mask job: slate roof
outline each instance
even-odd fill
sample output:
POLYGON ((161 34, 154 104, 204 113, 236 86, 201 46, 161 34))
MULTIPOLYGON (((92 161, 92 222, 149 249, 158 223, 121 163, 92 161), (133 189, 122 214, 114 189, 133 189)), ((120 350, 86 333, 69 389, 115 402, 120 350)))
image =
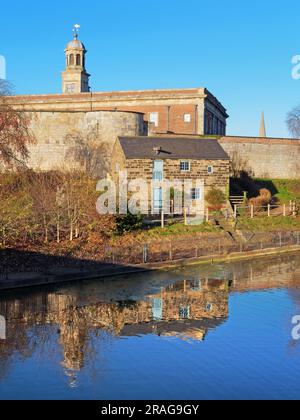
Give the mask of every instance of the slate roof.
POLYGON ((204 160, 229 160, 229 157, 217 140, 213 139, 207 139, 191 137, 119 137, 119 141, 123 150, 126 159, 181 159, 204 160))

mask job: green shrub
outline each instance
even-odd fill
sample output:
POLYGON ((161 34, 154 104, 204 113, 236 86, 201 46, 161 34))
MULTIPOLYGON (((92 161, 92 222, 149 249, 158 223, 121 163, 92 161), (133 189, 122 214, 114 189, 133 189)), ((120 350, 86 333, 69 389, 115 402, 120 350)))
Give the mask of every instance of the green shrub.
POLYGON ((136 231, 141 229, 143 225, 143 219, 142 215, 133 215, 130 213, 126 214, 128 215, 121 215, 117 216, 116 221, 116 230, 118 234, 122 234, 126 232, 131 232, 136 231))
POLYGON ((212 190, 209 190, 205 197, 206 200, 211 207, 215 209, 219 209, 226 203, 227 199, 225 194, 222 190, 214 188, 210 189, 212 190))

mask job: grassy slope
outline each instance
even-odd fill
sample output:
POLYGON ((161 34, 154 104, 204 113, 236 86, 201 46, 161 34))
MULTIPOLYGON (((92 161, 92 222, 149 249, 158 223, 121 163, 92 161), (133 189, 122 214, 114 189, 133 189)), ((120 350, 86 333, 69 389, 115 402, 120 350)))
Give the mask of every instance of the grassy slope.
POLYGON ((289 203, 290 200, 300 201, 300 180, 292 180, 274 179, 264 180, 258 179, 254 181, 260 185, 268 187, 277 199, 282 203, 289 203))

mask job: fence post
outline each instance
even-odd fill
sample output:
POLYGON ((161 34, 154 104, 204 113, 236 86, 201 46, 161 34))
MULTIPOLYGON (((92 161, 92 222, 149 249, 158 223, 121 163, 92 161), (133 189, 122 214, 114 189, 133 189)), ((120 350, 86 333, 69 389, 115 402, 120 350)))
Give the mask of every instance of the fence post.
POLYGON ((279 237, 280 249, 282 246, 282 235, 283 234, 279 233, 279 237))
POLYGON ((234 208, 234 218, 237 219, 237 206, 235 203, 234 208))
POLYGON ((253 220, 254 216, 254 206, 255 205, 251 204, 251 217, 253 220))
POLYGON ((268 217, 270 217, 271 213, 270 215, 271 210, 271 206, 272 205, 268 204, 268 217))
POLYGON ((169 256, 171 262, 173 259, 172 244, 172 240, 170 240, 170 243, 169 256))
POLYGON ((206 221, 208 224, 209 220, 209 208, 207 208, 206 211, 206 221))
POLYGON ((284 204, 283 207, 283 216, 286 217, 286 204, 284 204))
POLYGON ((162 209, 161 214, 161 228, 164 229, 165 225, 164 215, 164 211, 162 209))
POLYGON ((148 258, 148 246, 146 243, 143 247, 143 263, 145 263, 146 265, 148 258))

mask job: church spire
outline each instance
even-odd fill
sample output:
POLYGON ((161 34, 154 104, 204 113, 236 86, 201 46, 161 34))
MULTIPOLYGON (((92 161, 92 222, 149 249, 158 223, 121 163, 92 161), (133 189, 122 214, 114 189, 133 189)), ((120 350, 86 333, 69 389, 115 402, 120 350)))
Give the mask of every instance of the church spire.
POLYGON ((261 121, 259 136, 259 137, 264 138, 266 138, 267 137, 266 132, 265 117, 264 112, 262 112, 261 121))

